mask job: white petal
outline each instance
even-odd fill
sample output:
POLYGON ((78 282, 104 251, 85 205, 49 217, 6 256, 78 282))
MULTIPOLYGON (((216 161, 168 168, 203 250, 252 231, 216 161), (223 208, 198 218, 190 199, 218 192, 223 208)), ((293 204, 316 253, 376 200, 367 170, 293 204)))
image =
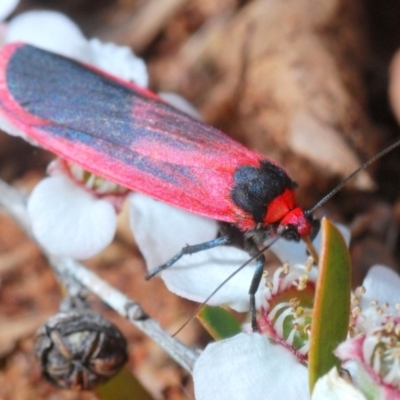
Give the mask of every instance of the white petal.
POLYGON ((53 11, 30 11, 21 14, 14 18, 9 24, 5 34, 4 42, 11 42, 20 41, 34 45, 38 47, 82 61, 86 61, 88 49, 87 42, 78 26, 64 14, 53 11))
MULTIPOLYGON (((255 270, 255 264, 253 263, 225 282, 223 282, 249 259, 249 255, 245 252, 235 248, 226 246, 221 246, 216 248, 197 253, 190 256, 186 256, 182 261, 178 261, 174 266, 162 272, 161 276, 170 291, 188 299, 199 302, 204 302, 218 286, 223 283, 223 285, 206 303, 210 305, 215 305, 228 306, 233 309, 240 312, 244 312, 249 310, 249 296, 248 292, 255 270)), ((261 306, 261 289, 266 285, 263 279, 257 292, 256 305, 261 306)))
POLYGON ((328 373, 318 380, 314 388, 312 396, 312 400, 366 400, 366 397, 358 390, 352 385, 342 378, 339 375, 336 368, 332 368, 328 373))
MULTIPOLYGON (((147 266, 150 271, 166 262, 188 244, 199 244, 213 239, 217 236, 218 226, 216 222, 178 209, 140 194, 136 193, 130 196, 130 223, 138 245, 146 261, 147 266)), ((161 277, 172 292, 189 299, 200 302, 204 301, 220 283, 250 258, 246 252, 229 246, 220 246, 215 248, 184 256, 171 267, 161 273, 161 277)), ((246 267, 226 283, 208 303, 212 305, 228 305, 238 311, 247 311, 249 299, 248 291, 254 272, 255 262, 246 267)), ((260 304, 259 298, 255 300, 260 304)), ((258 295, 262 294, 260 289, 258 295)), ((260 286, 264 285, 264 280, 260 286)))
MULTIPOLYGON (((278 258, 284 263, 288 262, 292 265, 298 263, 304 263, 307 258, 307 253, 305 245, 303 242, 296 242, 284 240, 278 240, 275 244, 271 246, 271 251, 273 251, 278 258)), ((342 224, 336 223, 335 225, 339 230, 342 234, 347 245, 349 245, 350 239, 350 232, 348 228, 342 224)), ((314 247, 319 251, 321 247, 322 231, 320 230, 317 235, 313 241, 314 247)))
POLYGON ((104 200, 98 200, 64 176, 54 176, 43 180, 36 186, 29 199, 28 210, 31 220, 33 232, 38 241, 46 250, 55 255, 72 257, 78 259, 85 259, 91 257, 99 252, 111 242, 114 236, 116 228, 116 214, 111 204, 104 200))
POLYGON ((363 282, 363 285, 366 290, 365 294, 361 297, 361 307, 366 309, 372 300, 378 301, 379 305, 388 302, 394 306, 395 304, 400 302, 400 276, 390 268, 382 265, 374 265, 368 272, 363 282))
POLYGON ((19 4, 19 0, 1 0, 0 3, 0 21, 1 21, 8 17, 17 6, 19 4))
POLYGON ((146 259, 148 269, 151 270, 160 265, 180 251, 182 247, 188 244, 196 244, 214 239, 218 233, 218 225, 216 221, 201 217, 178 209, 139 193, 133 193, 129 196, 130 206, 130 220, 131 228, 146 259))
POLYGON ((142 59, 136 56, 128 46, 119 46, 112 43, 104 43, 97 39, 91 39, 89 42, 89 62, 101 69, 128 81, 134 82, 140 86, 144 87, 148 87, 148 75, 146 65, 142 59))
POLYGON ((301 400, 309 398, 307 369, 297 361, 294 355, 282 346, 271 344, 265 337, 258 334, 246 334, 242 333, 229 339, 209 344, 200 356, 195 365, 193 373, 196 400, 263 400, 292 399, 301 400))
POLYGON ((158 95, 165 101, 179 110, 194 118, 198 120, 202 120, 201 116, 195 107, 189 102, 181 96, 179 94, 171 92, 159 92, 158 95))

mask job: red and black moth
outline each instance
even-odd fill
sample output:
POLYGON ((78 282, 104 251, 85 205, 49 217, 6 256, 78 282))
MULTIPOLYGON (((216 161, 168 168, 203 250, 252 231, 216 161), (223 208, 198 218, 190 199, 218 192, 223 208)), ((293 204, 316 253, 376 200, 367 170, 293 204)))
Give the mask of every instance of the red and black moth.
MULTIPOLYGON (((133 190, 186 210, 238 228, 242 232, 246 247, 251 254, 257 254, 257 268, 249 290, 253 329, 256 330, 255 309, 255 294, 261 279, 265 258, 258 248, 267 237, 281 237, 297 240, 303 239, 310 246, 309 236, 313 226, 312 213, 297 206, 294 193, 295 184, 278 165, 230 138, 218 130, 200 122, 175 109, 147 90, 66 58, 28 45, 18 43, 5 46, 0 52, 0 115, 30 140, 93 173, 133 190)), ((184 255, 230 243, 233 237, 223 229, 220 237, 209 242, 187 247, 156 271, 167 268, 184 255)))

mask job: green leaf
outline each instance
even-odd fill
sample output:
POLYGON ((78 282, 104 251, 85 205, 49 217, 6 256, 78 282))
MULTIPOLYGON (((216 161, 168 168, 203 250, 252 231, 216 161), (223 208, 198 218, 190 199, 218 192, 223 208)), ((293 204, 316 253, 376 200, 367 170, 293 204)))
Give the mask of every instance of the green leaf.
POLYGON ((312 320, 309 356, 309 383, 311 393, 317 380, 329 371, 332 367, 340 365, 339 360, 334 356, 333 352, 338 345, 346 339, 349 327, 351 284, 351 263, 349 251, 340 232, 331 222, 324 218, 321 225, 322 233, 322 242, 317 283, 312 320))
POLYGON ((115 376, 105 383, 97 387, 95 390, 96 395, 102 400, 154 400, 154 398, 145 390, 141 384, 129 370, 127 367, 123 367, 115 376))
POLYGON ((210 334, 215 340, 220 340, 228 338, 233 336, 241 332, 241 326, 234 316, 222 307, 215 307, 206 305, 201 309, 197 315, 197 317, 201 323, 210 334))

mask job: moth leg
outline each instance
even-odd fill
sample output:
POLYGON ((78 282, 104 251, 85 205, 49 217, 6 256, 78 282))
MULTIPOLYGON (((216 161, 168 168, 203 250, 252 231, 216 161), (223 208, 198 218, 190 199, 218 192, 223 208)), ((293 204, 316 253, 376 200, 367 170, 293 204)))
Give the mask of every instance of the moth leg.
POLYGON ((262 254, 256 258, 257 264, 250 286, 249 290, 250 300, 250 306, 251 322, 253 333, 258 331, 256 316, 257 318, 256 308, 255 295, 259 287, 263 274, 264 266, 265 262, 265 258, 264 254, 262 254))
POLYGON ((202 243, 195 245, 190 245, 185 247, 178 253, 167 262, 159 267, 156 268, 150 272, 146 275, 145 279, 148 280, 156 275, 160 272, 168 268, 178 261, 179 259, 188 254, 192 254, 230 243, 231 237, 227 235, 225 236, 221 236, 215 239, 202 243))
POLYGON ((255 269, 251 283, 249 289, 250 301, 250 305, 251 325, 254 332, 258 332, 257 321, 257 316, 256 303, 255 296, 259 287, 263 274, 265 263, 265 258, 264 254, 259 254, 259 247, 257 246, 264 242, 267 235, 266 231, 253 231, 249 235, 245 236, 244 245, 245 250, 252 256, 258 255, 256 259, 257 264, 255 269))

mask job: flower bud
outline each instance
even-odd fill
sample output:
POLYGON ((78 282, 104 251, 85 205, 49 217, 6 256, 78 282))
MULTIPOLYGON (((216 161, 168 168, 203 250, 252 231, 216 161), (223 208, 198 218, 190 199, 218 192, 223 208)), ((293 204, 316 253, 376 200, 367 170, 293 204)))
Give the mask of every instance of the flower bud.
POLYGON ((65 313, 59 313, 49 319, 47 323, 38 330, 35 342, 35 352, 40 361, 43 376, 54 385, 64 388, 76 390, 89 390, 111 378, 124 364, 128 358, 126 341, 117 327, 105 319, 99 314, 88 311, 81 312, 73 311, 65 313))

